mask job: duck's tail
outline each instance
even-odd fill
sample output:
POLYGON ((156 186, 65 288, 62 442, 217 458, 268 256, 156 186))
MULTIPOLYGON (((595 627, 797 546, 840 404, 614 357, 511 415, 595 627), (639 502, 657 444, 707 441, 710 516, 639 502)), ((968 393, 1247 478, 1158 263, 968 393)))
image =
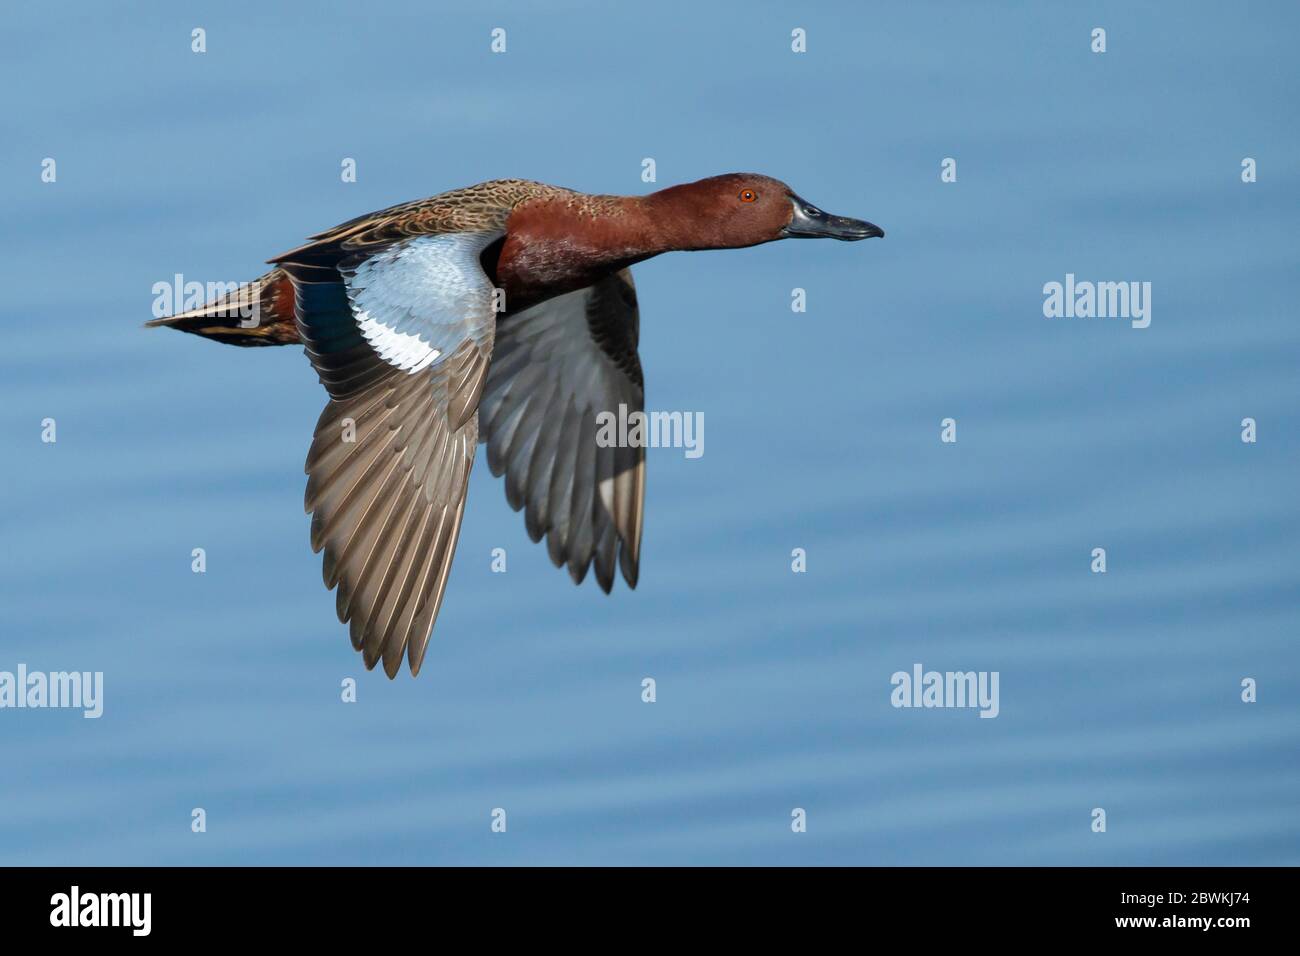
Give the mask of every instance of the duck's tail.
MULTIPOLYGON (((233 345, 246 347, 294 344, 300 341, 294 320, 294 290, 287 274, 278 268, 257 279, 220 292, 211 301, 199 307, 173 315, 145 322, 146 327, 169 327, 233 345)), ((175 293, 179 300, 183 290, 177 289, 175 293)))

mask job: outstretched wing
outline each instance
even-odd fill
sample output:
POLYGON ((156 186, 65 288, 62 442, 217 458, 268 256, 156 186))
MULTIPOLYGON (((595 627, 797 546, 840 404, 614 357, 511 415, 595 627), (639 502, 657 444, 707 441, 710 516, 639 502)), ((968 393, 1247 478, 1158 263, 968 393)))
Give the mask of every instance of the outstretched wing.
POLYGON ((418 673, 445 589, 463 514, 466 489, 477 441, 476 413, 492 354, 495 324, 491 286, 478 257, 502 232, 491 230, 416 236, 369 248, 307 246, 277 260, 294 281, 297 331, 330 399, 318 422, 307 462, 306 509, 312 513, 312 549, 322 551, 325 586, 337 589, 337 610, 369 669, 381 660, 389 677, 395 676, 405 652, 412 674, 418 673))
POLYGON ((644 384, 638 355, 639 317, 631 272, 624 270, 589 287, 563 295, 502 319, 497 325, 495 349, 480 407, 480 440, 488 443, 488 463, 494 475, 505 477, 507 499, 514 510, 524 509, 527 531, 534 542, 546 534, 549 557, 557 567, 566 564, 575 583, 580 583, 593 563, 598 583, 606 593, 612 588, 616 563, 631 588, 637 583, 645 482, 645 448, 604 446, 597 442, 600 414, 625 415, 644 410, 644 384))

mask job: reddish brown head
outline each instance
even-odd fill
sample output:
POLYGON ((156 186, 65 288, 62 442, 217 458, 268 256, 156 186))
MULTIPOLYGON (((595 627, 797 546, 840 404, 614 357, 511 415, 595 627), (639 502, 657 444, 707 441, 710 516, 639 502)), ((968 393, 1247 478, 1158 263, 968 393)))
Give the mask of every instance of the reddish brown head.
POLYGON ((763 175, 732 173, 669 188, 641 197, 592 196, 556 189, 516 205, 508 220, 505 240, 486 265, 494 283, 505 289, 514 310, 590 284, 623 268, 665 252, 746 247, 785 238, 822 237, 852 241, 885 234, 872 223, 827 214, 793 193, 784 183, 763 175))
POLYGON ((868 222, 828 214, 799 197, 784 183, 761 174, 730 173, 664 189, 643 199, 650 220, 664 232, 666 248, 685 250, 740 248, 785 238, 820 237, 850 241, 883 236, 883 230, 868 222))

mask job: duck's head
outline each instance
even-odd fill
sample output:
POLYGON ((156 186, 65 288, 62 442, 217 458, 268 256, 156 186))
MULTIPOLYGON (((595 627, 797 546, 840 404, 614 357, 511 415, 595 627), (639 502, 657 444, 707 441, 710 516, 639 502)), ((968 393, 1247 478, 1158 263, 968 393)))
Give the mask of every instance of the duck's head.
POLYGON ((827 213, 801 197, 783 182, 760 174, 730 173, 664 189, 648 197, 661 212, 673 219, 674 232, 681 237, 679 248, 688 249, 740 248, 787 238, 828 238, 851 241, 884 236, 883 230, 869 222, 827 213))

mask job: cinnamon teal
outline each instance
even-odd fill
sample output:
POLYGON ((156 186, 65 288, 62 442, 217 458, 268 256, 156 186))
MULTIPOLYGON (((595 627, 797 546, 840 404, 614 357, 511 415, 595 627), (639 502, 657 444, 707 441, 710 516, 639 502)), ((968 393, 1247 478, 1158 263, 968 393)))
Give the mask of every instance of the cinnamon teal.
POLYGON ((645 481, 645 447, 600 447, 595 437, 600 412, 644 409, 644 383, 638 355, 639 315, 630 266, 668 251, 740 248, 785 238, 824 237, 851 241, 884 235, 874 224, 824 213, 777 180, 755 174, 726 174, 636 197, 591 195, 530 181, 494 180, 355 218, 272 260, 274 269, 239 290, 196 309, 150 322, 239 346, 302 344, 330 398, 316 426, 306 465, 312 548, 323 553, 323 577, 368 669, 380 661, 391 679, 406 656, 412 676, 419 671, 442 599, 456 546, 476 444, 485 442, 490 471, 505 478, 507 501, 521 511, 533 542, 545 537, 550 558, 580 584, 591 567, 602 590, 611 591, 617 566, 630 588, 637 584, 645 481))

